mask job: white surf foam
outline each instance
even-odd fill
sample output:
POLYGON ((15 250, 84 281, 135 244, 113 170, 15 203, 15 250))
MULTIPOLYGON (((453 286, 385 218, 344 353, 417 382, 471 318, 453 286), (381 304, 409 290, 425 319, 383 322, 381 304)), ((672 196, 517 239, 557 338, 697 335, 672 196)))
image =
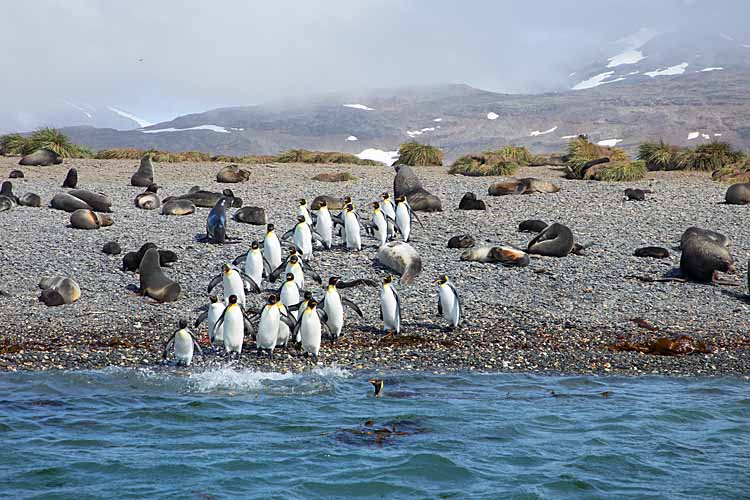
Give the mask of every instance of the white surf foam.
POLYGON ((252 390, 256 390, 262 387, 266 382, 292 379, 295 375, 291 373, 263 372, 247 369, 237 370, 227 367, 203 371, 190 374, 190 382, 193 390, 200 392, 211 392, 219 390, 243 391, 252 390))

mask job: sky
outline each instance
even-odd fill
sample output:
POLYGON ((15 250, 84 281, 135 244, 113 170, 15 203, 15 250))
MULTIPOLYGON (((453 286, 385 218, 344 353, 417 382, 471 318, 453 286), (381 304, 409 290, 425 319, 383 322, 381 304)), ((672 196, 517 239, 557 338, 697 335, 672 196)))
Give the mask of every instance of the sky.
POLYGON ((4 47, 0 85, 0 131, 11 122, 33 122, 37 113, 70 102, 80 107, 112 105, 157 123, 181 114, 225 106, 256 104, 271 100, 330 92, 440 83, 462 83, 499 92, 539 92, 559 89, 576 64, 605 54, 614 41, 643 27, 655 30, 702 29, 719 25, 729 33, 744 32, 750 5, 746 0, 536 0, 532 1, 376 0, 279 0, 275 2, 246 0, 126 0, 27 0, 5 2, 0 19, 0 46, 4 47))

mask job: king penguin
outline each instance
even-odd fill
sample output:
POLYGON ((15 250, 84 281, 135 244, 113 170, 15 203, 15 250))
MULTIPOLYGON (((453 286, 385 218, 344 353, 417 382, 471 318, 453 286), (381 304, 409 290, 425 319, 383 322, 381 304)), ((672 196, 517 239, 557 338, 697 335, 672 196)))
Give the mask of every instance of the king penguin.
POLYGON ((192 333, 188 329, 188 321, 183 319, 179 321, 178 328, 170 337, 165 346, 163 354, 165 360, 168 356, 168 352, 170 348, 174 347, 174 357, 177 365, 189 366, 192 362, 193 355, 195 348, 202 356, 202 351, 200 346, 192 333))
POLYGON ((389 275, 384 278, 380 294, 380 308, 381 318, 384 324, 384 332, 392 332, 399 336, 400 330, 401 309, 399 296, 393 285, 393 277, 389 275))
POLYGON ((438 287, 438 314, 443 316, 449 323, 452 328, 456 328, 460 321, 460 305, 459 294, 447 275, 444 275, 435 280, 438 287))

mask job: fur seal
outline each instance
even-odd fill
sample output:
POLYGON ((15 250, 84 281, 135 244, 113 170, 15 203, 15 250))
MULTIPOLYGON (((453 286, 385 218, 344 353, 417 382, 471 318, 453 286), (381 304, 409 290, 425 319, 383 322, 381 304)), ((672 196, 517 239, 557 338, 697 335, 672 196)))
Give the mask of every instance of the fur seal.
POLYGON ((59 154, 47 148, 41 149, 34 152, 21 158, 18 165, 29 166, 47 166, 61 164, 63 161, 59 154))
POLYGON ((343 208, 343 200, 341 199, 326 195, 320 195, 315 198, 310 205, 310 210, 315 211, 319 210, 322 202, 324 201, 329 210, 338 210, 343 208))
POLYGON ((447 248, 469 248, 475 246, 475 240, 472 236, 468 235, 457 235, 450 238, 447 244, 447 248))
POLYGON ((560 188, 551 182, 535 178, 522 178, 504 182, 493 183, 488 189, 488 194, 492 196, 496 196, 541 193, 555 193, 560 191, 560 188))
POLYGON ((529 220, 525 220, 519 223, 518 230, 520 232, 531 232, 538 233, 543 231, 549 225, 545 222, 540 220, 530 219, 529 220))
POLYGON ((217 182, 222 183, 237 183, 249 180, 250 176, 250 172, 244 169, 240 169, 238 165, 232 164, 221 169, 216 176, 217 182))
POLYGON ((529 265, 530 259, 527 253, 509 246, 483 246, 464 251, 460 257, 460 261, 471 261, 487 263, 500 263, 505 266, 524 267, 529 265))
POLYGON ((165 203, 172 200, 191 200, 196 207, 209 208, 213 208, 220 199, 225 198, 229 198, 231 202, 231 207, 238 208, 242 207, 243 202, 241 198, 236 197, 231 189, 224 189, 222 193, 201 190, 198 186, 194 186, 187 194, 174 197, 165 198, 163 201, 165 203))
POLYGON ((145 253, 148 249, 157 249, 159 256, 159 264, 163 267, 178 260, 178 257, 176 253, 170 250, 158 250, 156 246, 154 243, 148 242, 141 246, 139 250, 135 252, 129 252, 124 255, 122 269, 124 271, 136 271, 139 267, 145 253))
POLYGON ((89 209, 78 209, 71 214, 70 219, 70 223, 73 228, 80 229, 91 230, 112 225, 113 221, 111 217, 107 215, 99 214, 89 209))
POLYGON ((157 192, 159 187, 155 184, 151 184, 143 193, 138 194, 135 198, 134 202, 135 206, 141 209, 148 210, 152 210, 158 208, 160 205, 160 201, 157 192))
POLYGON ((527 251, 531 254, 535 254, 554 257, 563 257, 569 255, 574 248, 575 243, 572 231, 567 227, 558 223, 554 223, 547 227, 529 242, 527 251))
POLYGON ((73 212, 80 209, 87 209, 91 210, 91 206, 84 201, 66 192, 58 192, 53 198, 50 203, 51 208, 68 212, 73 212))
POLYGON ((39 286, 42 291, 39 300, 43 302, 48 306, 57 306, 65 304, 70 304, 78 300, 81 295, 81 290, 78 284, 70 278, 54 277, 56 278, 45 278, 40 281, 39 286))
POLYGON ((235 221, 256 225, 267 225, 267 217, 264 209, 260 207, 253 207, 249 206, 242 208, 236 212, 233 217, 235 221))
POLYGON ((9 178, 13 179, 20 178, 24 178, 25 176, 23 172, 24 171, 19 170, 15 169, 17 170, 12 170, 9 174, 9 178))
POLYGON ((652 246, 647 246, 635 250, 633 255, 637 257, 648 257, 661 259, 665 258, 669 258, 670 255, 668 250, 664 248, 660 247, 652 246))
POLYGON ((750 203, 750 183, 737 183, 730 186, 725 193, 725 203, 733 205, 745 205, 750 203))
POLYGON ((729 247, 732 242, 724 235, 715 231, 703 229, 695 226, 691 226, 681 235, 680 242, 680 249, 684 246, 686 241, 691 238, 696 236, 710 240, 720 245, 720 246, 729 247))
POLYGON ((15 204, 19 204, 19 200, 17 196, 14 195, 13 190, 13 186, 11 181, 4 181, 0 187, 0 196, 4 196, 9 198, 13 200, 15 204))
POLYGON ((40 196, 34 193, 24 193, 19 199, 19 205, 24 206, 38 208, 42 206, 42 201, 40 196))
POLYGON ((717 281, 717 271, 726 272, 734 272, 735 268, 732 257, 724 243, 729 241, 722 234, 711 231, 702 230, 698 228, 690 228, 681 239, 682 252, 680 262, 680 270, 683 276, 694 281, 705 282, 717 281))
POLYGON ((152 298, 159 302, 171 302, 177 300, 181 291, 180 285, 166 276, 162 270, 160 264, 160 259, 158 251, 153 248, 149 248, 144 254, 139 267, 139 274, 140 284, 139 293, 152 298))
POLYGON ((408 285, 412 284, 414 280, 422 271, 422 262, 420 257, 414 248, 407 243, 399 241, 393 241, 379 247, 377 256, 378 262, 382 265, 395 271, 401 275, 400 283, 404 285, 408 285))
POLYGON ((116 241, 112 241, 104 244, 102 248, 102 252, 108 255, 119 255, 122 251, 120 246, 116 241))
POLYGON ((67 192, 72 196, 84 201, 90 206, 92 210, 99 212, 112 213, 111 206, 112 203, 106 195, 99 193, 95 193, 84 190, 77 189, 67 192))
POLYGON ((7 211, 12 209, 17 205, 14 199, 8 197, 3 195, 0 195, 0 212, 7 211))
POLYGON ((403 196, 407 198, 413 211, 424 211, 429 212, 442 211, 441 199, 424 189, 418 177, 408 165, 399 164, 395 166, 396 175, 393 180, 394 196, 396 198, 403 196))
POLYGON ((77 185, 78 179, 78 174, 76 168, 69 169, 63 182, 62 187, 65 188, 75 189, 77 185))
POLYGON ((131 178, 131 185, 137 187, 147 187, 154 183, 154 172, 150 154, 146 154, 141 158, 138 170, 135 172, 131 178))
POLYGON ((647 190, 637 189, 633 189, 629 188, 624 190, 624 195, 627 201, 645 201, 645 194, 651 192, 647 190))
POLYGON ((458 209, 463 210, 486 210, 486 206, 483 200, 477 200, 476 195, 471 192, 467 192, 460 201, 458 209))
POLYGON ((192 201, 184 199, 172 199, 163 203, 161 211, 162 215, 188 215, 194 213, 196 209, 196 207, 192 201))

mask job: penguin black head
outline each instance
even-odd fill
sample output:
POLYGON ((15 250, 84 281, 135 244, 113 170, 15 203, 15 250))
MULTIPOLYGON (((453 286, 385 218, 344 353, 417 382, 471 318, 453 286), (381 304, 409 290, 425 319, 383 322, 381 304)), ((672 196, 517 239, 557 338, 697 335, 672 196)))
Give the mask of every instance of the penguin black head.
POLYGON ((329 287, 332 286, 336 286, 338 281, 340 280, 340 277, 333 276, 329 278, 329 287))
POLYGON ((299 258, 296 254, 289 256, 289 262, 293 264, 294 264, 298 263, 299 259, 299 258))
POLYGON ((388 192, 383 192, 381 195, 381 196, 383 200, 387 200, 391 197, 390 196, 388 192))
POLYGON ((298 202, 300 206, 304 206, 308 203, 307 202, 305 198, 300 198, 298 201, 298 202))
POLYGON ((256 240, 254 240, 251 244, 251 249, 255 250, 259 249, 259 242, 256 240))
POLYGON ((286 280, 287 282, 294 281, 294 274, 292 273, 287 273, 286 276, 286 280))
POLYGON ((384 285, 392 283, 393 279, 391 275, 388 275, 383 278, 383 283, 384 285))
POLYGON ((372 202, 371 205, 374 210, 376 210, 380 209, 380 203, 376 201, 377 202, 372 202))
POLYGON ((449 278, 447 275, 442 275, 434 281, 437 284, 442 285, 448 282, 449 278))
POLYGON ((274 224, 269 224, 271 223, 267 224, 267 233, 274 231, 274 224))
POLYGON ((354 210, 353 204, 351 203, 347 203, 344 208, 347 212, 350 212, 354 210))
POLYGON ((289 255, 292 256, 297 254, 297 250, 296 246, 293 246, 289 248, 289 255))
POLYGON ((400 196, 396 198, 396 202, 398 203, 402 203, 406 201, 406 197, 404 196, 400 196))
POLYGON ((277 296, 273 293, 269 295, 267 299, 267 303, 270 305, 276 304, 277 300, 277 296))
POLYGON ((229 303, 232 304, 236 304, 237 302, 237 296, 233 294, 229 296, 229 303))
POLYGON ((314 298, 310 298, 308 301, 307 305, 308 309, 314 309, 316 306, 317 308, 318 303, 314 298))
POLYGON ((298 223, 305 223, 306 221, 306 219, 304 215, 300 215, 297 217, 298 223))
POLYGON ((319 208, 327 207, 327 202, 324 200, 320 200, 318 204, 319 206, 319 208))
POLYGON ((308 301, 313 300, 313 297, 312 292, 308 291, 305 291, 304 294, 304 300, 308 301))
POLYGON ((224 196, 232 198, 235 196, 232 190, 230 189, 224 189, 223 192, 224 196))
POLYGON ((155 193, 157 193, 159 186, 153 183, 147 187, 146 192, 155 193))
POLYGON ((188 326, 188 321, 184 319, 180 319, 178 323, 179 330, 180 329, 186 329, 188 326))
POLYGON ((213 295, 211 295, 210 294, 209 299, 212 304, 217 302, 218 300, 217 296, 213 295))
POLYGON ((225 264, 222 265, 222 270, 224 274, 229 273, 231 269, 230 265, 225 263, 225 264))
POLYGON ((342 200, 344 205, 353 203, 352 202, 352 200, 351 196, 344 196, 342 200))
POLYGON ((374 388, 374 394, 372 394, 376 397, 380 396, 384 386, 384 381, 381 379, 369 379, 368 382, 372 384, 374 388))

